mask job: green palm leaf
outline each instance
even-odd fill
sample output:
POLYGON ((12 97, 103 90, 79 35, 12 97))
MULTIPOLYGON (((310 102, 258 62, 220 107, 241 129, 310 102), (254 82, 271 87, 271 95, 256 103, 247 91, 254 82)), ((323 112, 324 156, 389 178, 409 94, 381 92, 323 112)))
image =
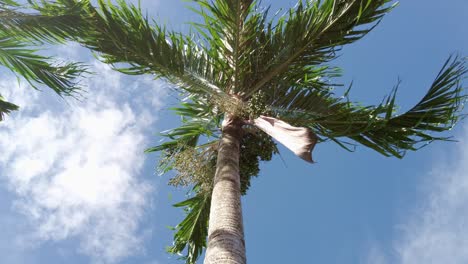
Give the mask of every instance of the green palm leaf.
MULTIPOLYGON (((449 140, 449 137, 437 136, 431 135, 431 132, 441 132, 451 130, 460 117, 456 113, 460 111, 463 104, 466 99, 466 95, 462 94, 464 88, 461 85, 461 80, 467 72, 465 61, 450 57, 445 63, 443 67, 428 91, 419 103, 405 113, 394 117, 384 118, 383 125, 374 127, 364 132, 360 135, 351 137, 353 139, 362 144, 380 152, 386 155, 393 155, 401 158, 404 150, 416 150, 418 145, 423 146, 435 140, 449 140)), ((386 112, 390 112, 389 107, 386 112)), ((390 102, 394 101, 393 97, 390 102)), ((390 106, 394 106, 391 102, 390 106)))
MULTIPOLYGON (((17 2, 10 0, 2 0, 0 3, 0 65, 4 66, 25 79, 34 88, 38 89, 38 85, 44 85, 52 88, 55 92, 61 96, 77 96, 81 88, 77 79, 87 71, 85 66, 79 63, 54 62, 50 57, 38 55, 38 51, 35 45, 43 39, 50 41, 61 42, 60 35, 71 34, 74 32, 68 28, 63 29, 63 23, 59 22, 70 17, 57 18, 38 16, 18 13, 15 9, 21 7, 17 2)), ((2 113, 8 113, 19 108, 17 106, 8 103, 2 100, 2 113)))
POLYGON ((4 115, 8 114, 13 111, 18 110, 19 108, 17 105, 10 103, 4 100, 4 99, 0 94, 0 120, 1 122, 4 118, 4 115))
POLYGON ((53 89, 58 95, 75 95, 80 88, 77 81, 74 80, 86 71, 82 64, 78 63, 70 63, 66 64, 62 63, 52 63, 50 58, 36 54, 37 50, 32 49, 25 43, 17 39, 7 35, 3 32, 0 32, 0 64, 8 68, 12 71, 23 77, 36 89, 38 84, 45 85, 53 89))
POLYGON ((430 132, 442 132, 451 129, 459 117, 456 113, 460 111, 466 96, 462 94, 461 80, 467 71, 464 60, 457 57, 450 57, 445 63, 429 90, 420 102, 404 114, 394 116, 396 93, 391 96, 382 105, 364 107, 335 98, 331 92, 318 91, 314 89, 306 89, 302 87, 294 87, 287 95, 271 103, 279 107, 275 110, 281 118, 296 124, 306 125, 314 129, 317 134, 330 139, 335 140, 340 137, 347 137, 363 145, 373 149, 386 156, 394 156, 401 158, 406 150, 416 150, 418 146, 437 140, 448 140, 448 137, 432 136, 430 132))
POLYGON ((303 77, 305 71, 312 65, 317 65, 335 58, 336 52, 341 46, 352 43, 360 39, 370 32, 378 21, 396 5, 388 5, 391 0, 376 0, 372 1, 354 0, 325 0, 323 1, 306 1, 306 3, 299 1, 297 7, 289 10, 287 17, 281 17, 275 25, 271 21, 263 30, 258 32, 258 41, 255 45, 261 53, 260 57, 263 67, 255 71, 261 73, 249 90, 246 96, 250 96, 260 89, 268 91, 270 86, 281 81, 291 83, 303 77))
POLYGON ((187 255, 181 259, 185 259, 187 264, 194 264, 201 254, 206 246, 206 239, 208 232, 208 223, 210 211, 211 195, 210 193, 202 192, 189 199, 174 205, 176 207, 184 207, 187 214, 185 219, 174 228, 177 230, 174 237, 174 245, 168 248, 168 252, 175 254, 181 254, 187 246, 187 255))
POLYGON ((41 15, 46 16, 60 17, 72 13, 80 15, 66 22, 70 24, 76 23, 85 26, 86 30, 79 31, 72 35, 67 34, 67 40, 75 41, 90 49, 99 53, 104 62, 113 65, 115 69, 127 74, 153 74, 157 78, 165 78, 179 88, 186 91, 209 94, 224 97, 223 90, 219 88, 222 73, 213 70, 212 60, 206 53, 204 48, 200 46, 190 37, 185 37, 180 34, 167 31, 164 27, 153 24, 144 16, 138 7, 126 3, 122 0, 117 0, 118 6, 102 0, 98 0, 99 8, 92 6, 89 0, 82 1, 70 0, 59 0, 55 2, 41 2, 34 7, 41 15), (72 11, 79 8, 79 12, 72 11))
POLYGON ((196 1, 202 8, 196 11, 204 17, 205 24, 196 24, 196 27, 209 45, 211 49, 209 52, 212 57, 217 58, 216 62, 217 68, 226 74, 225 83, 227 93, 232 94, 236 94, 240 92, 246 83, 251 61, 251 54, 255 47, 251 45, 257 34, 255 24, 258 24, 259 15, 252 16, 252 12, 255 7, 252 0, 243 0, 237 1, 227 0, 205 1, 196 1))
POLYGON ((77 1, 62 1, 63 5, 68 7, 58 16, 52 16, 50 11, 42 7, 39 1, 29 0, 27 5, 21 5, 15 1, 9 0, 0 0, 0 31, 11 36, 25 40, 32 41, 38 44, 46 42, 51 43, 64 43, 68 36, 72 36, 77 34, 81 31, 86 30, 85 25, 79 18, 83 7, 83 2, 77 1), (44 14, 21 12, 27 8, 35 8, 44 14))

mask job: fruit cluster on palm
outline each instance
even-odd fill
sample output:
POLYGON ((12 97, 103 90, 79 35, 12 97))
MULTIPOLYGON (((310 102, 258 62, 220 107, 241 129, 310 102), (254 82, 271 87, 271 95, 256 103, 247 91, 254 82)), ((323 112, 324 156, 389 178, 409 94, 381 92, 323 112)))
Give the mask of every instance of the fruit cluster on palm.
MULTIPOLYGON (((265 116, 305 129, 320 142, 330 140, 349 150, 353 144, 360 144, 387 156, 403 157, 405 151, 414 150, 427 143, 448 138, 431 134, 451 129, 458 119, 463 100, 461 81, 466 72, 464 61, 456 57, 449 57, 423 99, 407 112, 397 115, 395 111, 396 90, 379 105, 363 106, 349 101, 346 96, 335 96, 333 89, 337 86, 332 80, 340 74, 339 69, 330 66, 329 62, 336 58, 339 48, 363 38, 395 5, 389 0, 342 0, 300 1, 282 16, 271 15, 254 0, 196 0, 193 10, 202 16, 204 22, 193 24, 195 34, 185 35, 170 31, 146 18, 138 7, 119 1, 115 4, 99 0, 96 8, 87 0, 30 1, 24 6, 10 0, 0 0, 0 63, 23 76, 32 83, 44 84, 65 95, 73 94, 77 88, 74 79, 86 70, 76 63, 53 66, 47 62, 48 58, 36 55, 30 47, 43 44, 59 44, 69 41, 76 42, 97 53, 100 59, 122 73, 134 75, 150 74, 173 84, 181 98, 180 106, 173 109, 182 119, 182 126, 162 133, 168 140, 146 152, 161 151, 160 172, 175 170, 178 174, 168 182, 177 186, 190 186, 192 197, 174 206, 184 207, 187 213, 186 217, 175 229, 174 245, 168 249, 173 253, 187 252, 186 263, 194 263, 207 247, 205 263, 245 263, 245 246, 243 234, 240 196, 246 194, 252 177, 259 173, 259 162, 271 159, 278 151, 275 140, 256 126, 253 120, 265 116)), ((0 98, 0 113, 8 113, 18 107, 0 98)))

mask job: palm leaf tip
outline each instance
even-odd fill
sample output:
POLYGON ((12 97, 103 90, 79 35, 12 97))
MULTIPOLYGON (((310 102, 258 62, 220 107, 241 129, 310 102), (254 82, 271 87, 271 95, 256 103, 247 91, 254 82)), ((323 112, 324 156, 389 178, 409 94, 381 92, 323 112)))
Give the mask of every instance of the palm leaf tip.
POLYGON ((50 57, 38 55, 35 47, 21 42, 21 40, 0 31, 0 65, 4 66, 25 79, 32 87, 37 88, 37 85, 45 85, 53 89, 58 95, 75 95, 81 88, 78 81, 79 77, 88 72, 87 68, 84 64, 73 62, 69 63, 52 61, 50 57))
MULTIPOLYGON (((466 67, 466 60, 457 56, 450 56, 445 63, 426 94, 415 106, 408 111, 400 115, 382 119, 376 122, 376 126, 358 135, 350 137, 358 142, 379 152, 387 156, 395 156, 401 159, 404 155, 406 150, 416 150, 436 140, 448 141, 452 138, 443 135, 439 136, 433 135, 433 133, 441 133, 451 130, 458 121, 465 116, 462 113, 464 103, 467 97, 462 83, 468 71, 466 67)), ((390 107, 393 108, 393 103, 395 95, 390 99, 386 106, 380 106, 380 108, 390 107)))
POLYGON ((4 116, 11 113, 13 111, 15 111, 19 109, 20 108, 16 105, 6 101, 0 94, 0 121, 2 121, 4 120, 4 116))
POLYGON ((180 259, 186 260, 186 264, 195 264, 197 260, 203 252, 203 250, 206 246, 206 238, 208 234, 208 223, 211 199, 211 194, 204 192, 206 193, 200 193, 189 199, 174 205, 176 207, 185 207, 187 214, 185 219, 174 229, 178 230, 174 236, 174 245, 168 248, 167 252, 174 254, 182 254, 185 248, 187 248, 187 254, 180 259))
POLYGON ((412 128, 429 131, 442 132, 451 129, 462 116, 462 111, 464 103, 467 97, 462 82, 468 70, 466 67, 466 59, 462 59, 457 56, 450 56, 446 61, 430 88, 426 94, 419 103, 406 113, 390 120, 391 122, 405 126, 411 125, 407 128, 412 128))
POLYGON ((78 62, 69 62, 65 63, 53 64, 45 68, 37 74, 37 78, 33 80, 41 84, 43 84, 51 88, 58 94, 62 96, 71 96, 73 97, 80 94, 82 90, 82 87, 80 83, 80 77, 86 74, 90 73, 86 65, 78 62))

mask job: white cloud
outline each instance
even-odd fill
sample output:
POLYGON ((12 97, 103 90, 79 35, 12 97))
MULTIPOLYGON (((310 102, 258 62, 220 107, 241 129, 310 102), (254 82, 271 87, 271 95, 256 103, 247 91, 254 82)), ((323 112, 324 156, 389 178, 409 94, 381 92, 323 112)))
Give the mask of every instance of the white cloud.
POLYGON ((39 93, 33 91, 32 89, 28 88, 28 83, 24 80, 20 80, 19 85, 17 79, 12 77, 13 78, 4 78, 8 75, 3 72, 0 82, 0 87, 2 88, 1 93, 6 99, 8 101, 20 106, 22 110, 30 110, 34 107, 33 102, 38 101, 39 93))
POLYGON ((426 182, 422 183, 424 197, 413 213, 405 218, 403 223, 400 227, 397 239, 393 242, 394 248, 390 250, 384 250, 379 247, 371 247, 368 253, 368 264, 385 263, 389 256, 396 260, 391 263, 412 264, 417 264, 421 263, 432 264, 448 263, 453 264, 463 264, 468 263, 468 138, 468 127, 465 127, 465 132, 460 142, 456 143, 451 153, 439 153, 439 160, 434 163, 432 172, 427 175, 426 182))
POLYGON ((141 250, 145 233, 138 229, 145 209, 149 204, 150 194, 154 187, 141 178, 141 172, 145 157, 143 150, 147 146, 146 137, 149 131, 154 132, 151 126, 156 120, 155 114, 160 107, 165 93, 161 82, 157 82, 148 77, 129 79, 113 71, 103 64, 96 63, 92 65, 96 75, 86 82, 87 90, 86 99, 81 102, 68 100, 68 105, 45 93, 39 94, 24 86, 11 88, 15 80, 1 82, 0 86, 4 95, 11 101, 19 104, 22 108, 20 112, 10 116, 0 126, 0 177, 6 180, 11 191, 16 195, 15 207, 30 220, 34 229, 32 237, 36 241, 58 241, 70 238, 79 238, 82 252, 91 256, 96 263, 112 263, 141 250))
POLYGON ((450 263, 457 264, 468 263, 468 234, 467 230, 468 226, 468 126, 461 142, 457 143, 456 153, 451 153, 454 159, 448 160, 444 160, 444 163, 437 164, 428 182, 427 200, 426 201, 403 229, 403 235, 396 248, 403 264, 430 263, 450 263))

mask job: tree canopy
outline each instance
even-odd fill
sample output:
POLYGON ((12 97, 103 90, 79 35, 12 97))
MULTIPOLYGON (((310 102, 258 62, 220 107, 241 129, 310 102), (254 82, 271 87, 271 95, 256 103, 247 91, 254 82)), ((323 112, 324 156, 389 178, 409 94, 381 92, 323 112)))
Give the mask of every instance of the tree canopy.
MULTIPOLYGON (((193 23, 193 32, 187 35, 172 31, 146 17, 140 8, 120 0, 115 3, 99 0, 97 8, 88 0, 29 1, 23 6, 11 0, 2 0, 0 4, 0 63, 22 76, 34 86, 43 84, 52 88, 60 95, 72 95, 79 89, 75 79, 87 70, 77 62, 54 64, 49 57, 38 55, 33 47, 48 44, 62 44, 68 41, 76 42, 96 53, 98 58, 122 73, 134 75, 149 74, 173 84, 181 99, 180 106, 172 110, 183 119, 180 127, 161 133, 169 140, 158 146, 150 148, 146 152, 162 151, 160 170, 164 172, 174 169, 180 173, 169 182, 175 185, 188 185, 193 188, 189 199, 174 206, 187 208, 187 217, 178 225, 173 247, 168 250, 173 253, 180 253, 188 246, 187 262, 192 263, 201 255, 207 235, 206 227, 209 215, 210 192, 222 118, 227 112, 244 120, 251 120, 261 115, 273 116, 293 125, 310 128, 318 137, 320 142, 331 140, 350 152, 356 144, 365 146, 383 155, 402 158, 407 150, 415 150, 435 140, 450 140, 441 132, 450 130, 461 116, 460 111, 466 98, 461 81, 467 71, 464 59, 454 55, 448 58, 427 92, 415 106, 403 113, 396 113, 396 88, 380 104, 365 106, 348 100, 349 89, 342 96, 336 95, 335 88, 343 86, 334 82, 342 71, 331 64, 343 46, 356 42, 370 32, 396 4, 389 0, 340 0, 300 1, 281 15, 273 15, 256 0, 206 0, 194 1, 193 10, 203 18, 203 23, 193 23)), ((258 174, 260 161, 271 159, 278 151, 272 138, 247 123, 241 145, 240 169, 242 194, 246 193, 252 177, 258 174)), ((18 108, 0 97, 0 113, 8 113, 18 108)))

